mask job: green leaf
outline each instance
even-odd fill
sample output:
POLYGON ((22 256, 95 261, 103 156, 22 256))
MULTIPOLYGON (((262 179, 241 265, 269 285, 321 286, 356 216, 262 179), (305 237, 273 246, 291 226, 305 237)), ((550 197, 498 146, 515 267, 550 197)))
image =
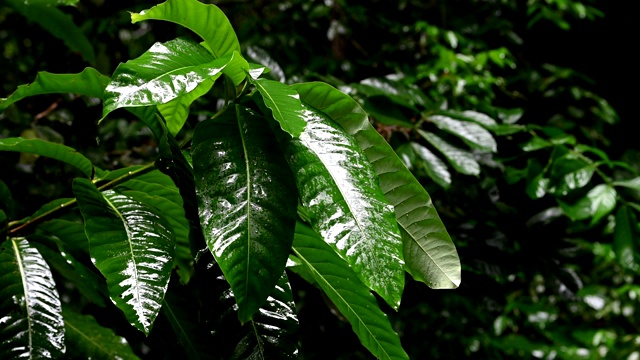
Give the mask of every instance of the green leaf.
POLYGON ((623 268, 637 271, 640 267, 640 234, 638 230, 638 224, 634 212, 627 206, 621 206, 618 210, 615 217, 615 224, 613 246, 612 246, 618 261, 623 268))
POLYGON ((54 219, 41 224, 37 227, 37 231, 47 236, 53 236, 62 241, 64 245, 65 250, 71 252, 77 258, 81 258, 88 253, 88 240, 82 223, 59 219, 54 219))
POLYGON ((38 139, 10 138, 0 139, 0 151, 5 151, 22 152, 40 155, 58 160, 73 166, 80 170, 87 178, 92 178, 94 170, 91 161, 74 149, 61 144, 54 143, 38 139))
POLYGON ((189 114, 189 109, 192 102, 207 93, 212 87, 215 81, 211 79, 209 79, 202 82, 192 91, 184 95, 178 97, 166 103, 157 105, 158 111, 162 114, 166 122, 167 128, 174 137, 181 130, 189 114))
POLYGON ((311 229, 304 225, 299 223, 296 227, 293 249, 295 255, 313 276, 316 282, 338 309, 347 319, 363 345, 375 356, 380 359, 408 359, 407 355, 402 348, 399 337, 393 330, 386 315, 379 309, 375 297, 370 293, 368 288, 359 281, 351 268, 311 229))
POLYGON ((236 35, 229 21, 223 12, 219 8, 214 5, 206 5, 196 0, 170 0, 139 13, 131 13, 131 21, 134 23, 145 20, 163 20, 175 23, 186 27, 194 32, 202 38, 211 50, 211 53, 218 59, 236 52, 240 53, 240 46, 236 35))
POLYGON ((49 267, 38 251, 23 238, 8 239, 0 245, 0 315, 0 357, 4 359, 23 358, 57 358, 62 356, 65 351, 64 339, 65 333, 60 300, 49 267))
POLYGON ((68 350, 68 355, 72 358, 99 359, 138 359, 125 339, 115 334, 112 329, 101 326, 91 315, 82 315, 66 307, 63 308, 64 324, 66 332, 66 342, 68 350))
POLYGON ((364 110, 370 115, 374 117, 376 121, 385 125, 394 126, 399 126, 411 129, 415 125, 407 120, 407 116, 403 114, 401 110, 392 101, 385 97, 375 96, 366 98, 364 105, 364 110))
POLYGON ((92 183, 83 179, 76 179, 72 186, 85 222, 85 231, 89 240, 91 258, 95 265, 106 278, 111 299, 124 313, 129 322, 144 333, 148 334, 160 309, 170 276, 173 263, 175 240, 170 226, 154 207, 139 200, 131 194, 124 195, 112 190, 99 192, 92 183))
POLYGON ((212 253, 219 264, 235 295, 239 308, 238 315, 241 322, 247 322, 264 302, 282 274, 292 242, 297 200, 291 173, 281 153, 274 150, 275 144, 266 120, 250 110, 236 105, 217 118, 200 122, 194 131, 192 153, 200 219, 206 241, 212 253))
POLYGON ((78 261, 75 258, 70 252, 65 251, 63 240, 53 236, 48 237, 41 235, 31 235, 28 239, 37 249, 49 265, 57 272, 72 283, 75 288, 85 297, 93 303, 101 307, 105 307, 105 300, 107 297, 107 290, 102 277, 95 273, 78 261), (44 244, 40 239, 45 237, 45 241, 55 246, 56 250, 44 244))
POLYGON ((491 129, 497 126, 498 124, 494 119, 487 115, 479 112, 469 110, 465 111, 459 111, 450 110, 446 111, 439 111, 438 114, 444 115, 452 118, 466 121, 470 121, 478 124, 488 129, 491 129))
POLYGON ((175 261, 178 268, 177 272, 183 284, 187 284, 190 280, 193 269, 193 259, 189 245, 189 223, 186 217, 183 204, 183 200, 178 189, 170 178, 166 175, 157 170, 137 177, 122 184, 117 187, 126 196, 129 192, 125 189, 134 190, 137 198, 142 199, 144 203, 153 204, 156 209, 160 211, 160 215, 167 220, 176 239, 175 261))
POLYGON ((33 83, 19 86, 16 91, 7 98, 0 98, 0 111, 2 111, 12 104, 26 97, 45 94, 58 93, 71 93, 84 95, 98 98, 102 98, 102 95, 109 81, 108 77, 101 74, 96 70, 92 68, 86 68, 81 73, 73 74, 54 74, 47 72, 39 72, 36 77, 33 83))
POLYGON ((324 83, 313 82, 294 85, 293 88, 300 94, 302 101, 321 111, 338 123, 353 137, 373 167, 379 179, 380 187, 389 203, 394 206, 396 216, 403 238, 405 268, 417 280, 422 281, 432 288, 454 288, 459 286, 461 278, 461 270, 459 258, 454 245, 435 209, 429 195, 402 162, 393 150, 380 134, 376 132, 369 122, 368 116, 353 98, 324 83))
POLYGON ((220 318, 216 328, 228 329, 229 333, 220 335, 216 340, 220 343, 228 343, 235 348, 227 358, 236 360, 253 359, 298 359, 297 338, 298 322, 295 312, 295 305, 287 275, 284 271, 277 284, 266 301, 251 320, 238 329, 235 305, 233 301, 234 295, 230 289, 225 290, 220 297, 221 304, 217 306, 227 309, 220 318))
POLYGON ((427 175, 439 185, 447 189, 451 183, 451 175, 443 161, 425 147, 415 142, 411 142, 411 146, 418 158, 422 160, 421 164, 427 175))
POLYGON ((561 146, 557 146, 552 154, 553 162, 550 171, 550 183, 551 187, 549 191, 561 195, 566 195, 569 191, 583 187, 589 183, 595 170, 596 165, 578 154, 572 152, 561 146))
POLYGON ((316 110, 312 108, 305 111, 306 127, 298 138, 280 137, 286 157, 295 177, 302 204, 309 213, 312 226, 336 252, 350 264, 362 282, 378 293, 391 307, 398 309, 404 285, 404 275, 402 255, 402 241, 392 207, 388 203, 378 185, 376 175, 371 166, 354 141, 340 126, 316 110))
POLYGON ((595 224, 603 217, 610 213, 616 207, 616 199, 617 193, 613 187, 605 184, 599 184, 588 192, 587 195, 591 202, 591 211, 593 215, 591 224, 595 224))
POLYGON ((4 182, 0 180, 0 210, 3 210, 10 219, 14 216, 15 206, 11 192, 7 186, 4 182))
MULTIPOLYGON (((207 81, 214 81, 223 73, 228 73, 236 84, 244 79, 243 69, 248 70, 248 63, 237 53, 233 53, 220 58, 215 58, 202 46, 190 40, 179 38, 163 43, 156 43, 146 52, 139 57, 119 65, 104 93, 104 99, 103 118, 116 109, 126 107, 136 107, 165 104, 181 96, 186 95, 194 91, 202 92, 198 85, 207 81)), ((168 105, 165 110, 169 110, 172 106, 168 105)), ((176 123, 171 127, 178 127, 176 123)))
POLYGON ((286 85, 276 81, 265 79, 256 79, 253 83, 262 97, 266 106, 272 111, 273 117, 280 125, 282 129, 293 137, 298 137, 303 132, 306 123, 304 119, 304 109, 301 104, 300 97, 296 91, 290 87, 286 85))
POLYGON ((627 180, 617 181, 613 183, 614 186, 625 187, 636 191, 640 191, 640 177, 638 177, 631 179, 627 180))
POLYGON ((480 166, 471 153, 460 149, 453 146, 433 133, 428 132, 418 129, 418 133, 428 142, 439 151, 440 151, 457 172, 464 174, 476 176, 480 174, 480 166))
POLYGON ((32 2, 21 0, 4 0, 14 9, 30 21, 37 24, 44 29, 57 38, 62 40, 71 50, 79 52, 85 60, 91 63, 95 63, 95 53, 92 45, 79 27, 75 25, 71 17, 55 7, 44 4, 39 1, 32 2))
MULTIPOLYGON (((216 358, 212 353, 207 343, 212 339, 207 335, 203 328, 202 323, 199 319, 201 309, 197 306, 194 306, 196 302, 202 301, 202 299, 196 299, 192 297, 185 296, 184 292, 186 289, 182 288, 178 289, 174 287, 170 287, 166 294, 161 311, 169 322, 179 342, 189 359, 216 358), (180 295, 177 294, 179 290, 180 295)), ((212 306, 208 302, 206 306, 212 306)), ((208 289, 211 285, 207 284, 208 289)), ((237 324, 237 317, 235 321, 237 324)))
POLYGON ((434 115, 427 118, 439 128, 461 139, 472 148, 484 151, 497 152, 497 145, 491 134, 481 126, 474 123, 452 119, 452 118, 440 115, 434 115))

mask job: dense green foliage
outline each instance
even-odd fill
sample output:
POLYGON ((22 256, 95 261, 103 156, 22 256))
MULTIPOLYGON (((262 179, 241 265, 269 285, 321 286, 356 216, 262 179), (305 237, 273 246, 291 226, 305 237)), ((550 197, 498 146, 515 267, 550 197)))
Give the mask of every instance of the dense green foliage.
POLYGON ((640 267, 640 182, 637 151, 619 142, 620 118, 590 79, 575 70, 547 63, 527 49, 540 29, 558 37, 605 15, 596 1, 358 1, 218 2, 221 9, 192 0, 119 4, 85 1, 35 1, 31 3, 0 1, 4 67, 0 125, 0 221, 4 241, 0 258, 0 354, 57 357, 66 350, 66 357, 287 358, 330 359, 377 358, 638 358, 640 339, 638 271, 640 267), (30 20, 34 36, 19 31, 30 20))

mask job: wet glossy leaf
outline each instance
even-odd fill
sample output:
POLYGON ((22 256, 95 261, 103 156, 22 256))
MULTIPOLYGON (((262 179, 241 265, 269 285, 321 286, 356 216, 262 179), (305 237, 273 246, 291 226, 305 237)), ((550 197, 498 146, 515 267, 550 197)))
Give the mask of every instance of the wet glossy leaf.
POLYGON ((202 82, 192 91, 187 94, 178 97, 168 102, 157 106, 158 111, 162 114, 166 122, 167 127, 171 134, 175 136, 180 131, 187 119, 190 110, 189 108, 193 101, 206 94, 210 90, 214 83, 214 80, 209 79, 202 82))
POLYGON ((10 0, 4 0, 13 8, 32 22, 37 24, 51 34, 65 43, 71 50, 79 52, 85 60, 91 63, 95 63, 95 53, 92 45, 82 31, 73 21, 71 17, 55 7, 38 1, 10 0))
POLYGON ((296 227, 296 234, 294 239, 293 252, 303 265, 308 273, 312 274, 316 283, 336 306, 342 315, 346 317, 362 344, 375 356, 380 359, 409 359, 401 346, 399 338, 392 328, 386 315, 379 309, 374 296, 370 293, 368 288, 358 280, 357 276, 347 263, 338 256, 323 240, 317 233, 305 225, 298 223, 296 227))
POLYGON ((0 358, 6 359, 21 358, 33 359, 61 357, 65 351, 64 339, 65 335, 60 299, 48 265, 37 250, 23 238, 8 239, 0 245, 0 315, 0 358))
POLYGON ((420 130, 417 132, 428 142, 440 152, 441 152, 455 170, 463 174, 476 176, 480 174, 480 166, 471 153, 453 146, 433 133, 420 130))
POLYGON ((376 182, 377 178, 371 166, 354 141, 340 126, 316 110, 309 108, 305 113, 306 127, 297 139, 284 136, 280 137, 286 157, 295 176, 302 204, 309 213, 312 226, 334 250, 338 252, 353 268, 362 282, 382 296, 389 305, 397 309, 399 305, 404 285, 404 275, 402 255, 402 241, 392 207, 388 203, 376 182))
POLYGON ((279 82, 285 83, 286 78, 283 70, 279 64, 263 49, 256 46, 248 46, 246 50, 246 54, 251 61, 254 61, 267 67, 270 71, 269 73, 279 82))
POLYGON ((98 359, 121 359, 125 360, 134 359, 138 359, 125 339, 115 334, 112 329, 101 326, 91 315, 82 315, 66 307, 63 309, 64 325, 66 332, 66 338, 65 342, 68 349, 67 354, 73 358, 98 359))
POLYGON ((592 224, 596 223, 603 217, 610 213, 616 207, 616 199, 617 193, 613 187, 603 184, 599 184, 588 192, 587 196, 590 200, 591 204, 592 220, 592 224))
POLYGON ((497 152, 497 145, 491 134, 485 129, 479 125, 469 122, 456 120, 446 116, 434 115, 427 118, 439 128, 461 139, 472 148, 485 151, 497 152))
POLYGON ((616 213, 615 218, 615 223, 613 249, 616 255, 618 261, 623 268, 637 271, 640 267, 640 234, 638 230, 638 225, 636 217, 633 211, 627 206, 621 206, 616 213))
POLYGON ((549 179, 545 177, 545 171, 538 161, 534 158, 528 159, 528 164, 526 170, 526 192, 530 198, 534 199, 538 199, 542 197, 546 194, 549 187, 549 179))
POLYGON ((423 169, 424 169, 427 175, 439 185, 447 189, 451 183, 451 175, 443 161, 425 147, 412 141, 411 146, 418 158, 422 160, 423 169))
MULTIPOLYGON (((233 293, 229 288, 220 295, 220 307, 227 309, 220 318, 217 327, 221 329, 228 329, 229 332, 218 335, 218 342, 227 343, 234 349, 227 358, 236 360, 253 359, 298 359, 297 339, 298 321, 295 312, 295 306, 290 285, 286 273, 283 273, 267 300, 251 320, 238 328, 236 310, 233 293)), ((224 277, 222 277, 216 281, 224 281, 224 277)))
MULTIPOLYGON (((237 53, 233 53, 220 58, 215 58, 202 46, 190 40, 179 38, 163 43, 155 43, 149 50, 139 57, 119 65, 104 93, 104 99, 103 118, 116 109, 126 107, 136 107, 165 104, 179 97, 198 90, 198 85, 206 81, 214 81, 223 73, 231 74, 234 83, 240 83, 244 75, 237 76, 244 69, 248 69, 248 63, 237 53)), ((171 110, 170 106, 164 110, 171 110)))
POLYGON ((160 213, 163 218, 167 220, 176 239, 175 262, 178 268, 177 272, 183 284, 188 284, 193 270, 193 257, 191 254, 189 243, 189 223, 185 215, 183 201, 178 189, 170 178, 166 175, 157 170, 151 172, 135 178, 122 184, 117 187, 124 195, 128 194, 128 189, 136 192, 136 197, 143 199, 143 202, 153 205, 160 213))
POLYGON ((93 166, 91 161, 74 149, 61 144, 54 143, 38 139, 10 138, 0 139, 0 151, 22 152, 40 155, 58 160, 73 166, 80 170, 86 177, 91 178, 93 174, 93 166))
POLYGON ((170 276, 173 263, 175 239, 170 226, 154 207, 141 201, 131 193, 125 195, 112 190, 100 192, 90 182, 83 179, 76 179, 73 184, 73 189, 85 222, 85 231, 89 240, 91 259, 106 279, 111 299, 124 313, 128 321, 142 332, 148 334, 160 309, 170 276))
POLYGON ((274 150, 277 146, 265 119, 246 108, 237 106, 228 110, 218 118, 201 122, 194 131, 192 153, 200 219, 207 244, 230 284, 239 306, 238 317, 243 322, 249 321, 271 292, 281 275, 291 246, 297 199, 291 173, 281 153, 274 150))
POLYGON ((640 177, 637 177, 632 179, 619 181, 614 182, 613 185, 621 187, 625 187, 636 191, 640 191, 640 177))
POLYGON ((206 5, 196 0, 170 0, 139 13, 131 13, 131 21, 134 23, 145 20, 166 20, 186 27, 198 34, 204 40, 211 50, 211 53, 217 58, 221 58, 225 56, 233 54, 234 51, 240 53, 240 46, 236 35, 229 21, 226 16, 218 7, 210 4, 206 5))
POLYGON ((589 183, 595 170, 596 165, 578 154, 569 151, 565 148, 557 146, 552 155, 553 161, 550 171, 551 191, 556 194, 563 195, 567 194, 569 191, 583 187, 589 183))
POLYGON ((461 270, 459 258, 454 245, 432 203, 429 195, 402 162, 384 139, 370 124, 367 115, 352 98, 327 84, 314 82, 293 85, 303 101, 326 114, 344 128, 355 140, 372 165, 379 179, 380 187, 389 203, 395 207, 395 213, 403 237, 405 268, 417 280, 422 281, 432 288, 454 288, 460 285, 461 270))
POLYGON ((494 119, 487 115, 479 112, 469 110, 465 111, 457 111, 450 110, 446 111, 439 111, 438 114, 444 115, 452 118, 466 121, 470 121, 478 124, 488 129, 491 129, 497 126, 498 124, 494 119))
POLYGON ((304 110, 301 103, 299 95, 291 87, 276 81, 265 79, 256 79, 253 83, 262 97, 266 106, 272 111, 273 118, 279 123, 281 128, 293 137, 297 137, 301 134, 305 127, 304 115, 303 114, 304 110))
POLYGON ((80 73, 76 74, 55 74, 47 72, 39 72, 33 83, 19 86, 16 91, 7 98, 0 100, 0 111, 2 111, 11 104, 26 97, 45 94, 58 93, 71 93, 84 95, 92 97, 101 98, 106 87, 109 82, 109 77, 103 75, 93 68, 87 68, 80 73))

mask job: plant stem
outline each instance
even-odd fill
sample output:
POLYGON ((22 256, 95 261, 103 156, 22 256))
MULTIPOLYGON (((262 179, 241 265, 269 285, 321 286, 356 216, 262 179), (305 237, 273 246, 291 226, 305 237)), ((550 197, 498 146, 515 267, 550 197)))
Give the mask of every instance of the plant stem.
MULTIPOLYGON (((10 225, 10 228, 8 232, 9 236, 13 237, 15 236, 27 228, 40 223, 51 216, 76 204, 77 200, 75 198, 32 219, 22 224, 16 223, 10 225), (13 228, 11 225, 15 225, 13 228)), ((127 173, 98 187, 98 190, 102 191, 110 189, 120 184, 136 177, 140 176, 153 170, 156 162, 153 162, 136 170, 127 173)))

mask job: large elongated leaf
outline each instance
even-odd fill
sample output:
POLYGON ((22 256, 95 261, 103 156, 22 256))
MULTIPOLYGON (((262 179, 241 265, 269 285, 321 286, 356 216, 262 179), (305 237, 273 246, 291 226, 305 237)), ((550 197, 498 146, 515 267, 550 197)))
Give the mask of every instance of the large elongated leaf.
MULTIPOLYGON (((178 189, 169 177, 156 170, 119 185, 117 189, 129 189, 135 191, 138 198, 144 198, 144 202, 152 204, 169 223, 176 239, 176 243, 175 262, 178 267, 177 272, 180 277, 182 283, 185 284, 189 282, 193 268, 193 257, 190 250, 189 243, 189 223, 185 215, 183 201, 178 189)), ((128 192, 124 190, 121 192, 126 195, 128 192)))
POLYGON ((84 95, 98 98, 102 98, 104 90, 109 82, 109 77, 103 75, 93 68, 86 68, 81 73, 73 74, 55 74, 47 72, 39 72, 36 77, 33 83, 19 86, 16 91, 7 98, 0 98, 0 111, 2 111, 11 104, 26 97, 45 94, 58 93, 71 93, 84 95))
POLYGON ((434 147, 443 154, 446 159, 453 167, 457 171, 463 174, 470 175, 478 175, 480 172, 480 167, 478 163, 474 158, 473 155, 468 152, 455 147, 451 145, 436 135, 432 133, 420 130, 417 132, 434 147))
POLYGON ((306 123, 304 119, 304 110, 300 101, 300 96, 291 87, 276 81, 265 79, 258 79, 253 82, 263 99, 265 104, 272 112, 274 119, 279 122, 281 128, 293 137, 298 137, 304 129, 306 123))
POLYGON ((83 155, 78 152, 74 149, 61 144, 54 143, 38 139, 10 138, 0 139, 0 151, 6 151, 23 152, 35 154, 55 159, 76 167, 87 177, 91 178, 94 170, 91 161, 83 155))
POLYGON ((475 149, 486 151, 497 152, 497 145, 493 137, 489 132, 479 125, 474 123, 453 119, 449 117, 440 115, 434 115, 429 117, 429 120, 433 122, 437 127, 462 139, 466 144, 475 149))
POLYGON ((111 190, 100 193, 88 180, 76 179, 73 184, 73 189, 85 222, 85 231, 88 237, 92 261, 106 278, 110 296, 113 301, 124 313, 128 321, 144 333, 148 334, 161 306, 171 273, 175 243, 175 239, 170 226, 154 207, 141 201, 130 194, 124 195, 111 190))
POLYGON ((6 241, 0 245, 0 315, 0 357, 4 359, 15 358, 59 358, 65 353, 64 336, 64 327, 60 300, 49 268, 39 252, 23 238, 14 238, 6 241))
POLYGON ((239 307, 238 316, 242 322, 248 321, 268 297, 281 275, 292 243, 297 198, 291 172, 281 153, 274 151, 277 145, 269 134, 270 130, 266 121, 248 109, 237 106, 222 114, 219 118, 202 122, 196 128, 193 140, 192 153, 200 219, 207 244, 220 266, 235 295, 239 307))
POLYGON ((354 141, 340 126, 319 112, 311 109, 305 111, 306 126, 299 138, 281 137, 285 154, 294 173, 302 204, 308 211, 313 228, 352 266, 362 282, 382 296, 389 305, 397 309, 400 303, 404 284, 404 275, 402 255, 402 241, 393 210, 386 200, 376 181, 376 176, 371 166, 354 141))
POLYGON ((131 19, 132 23, 150 19, 170 21, 186 27, 198 34, 204 40, 211 50, 211 52, 217 59, 231 54, 235 51, 240 52, 240 46, 236 35, 229 21, 226 16, 219 8, 214 5, 206 5, 196 0, 170 0, 139 13, 131 13, 131 19))
POLYGON ((51 6, 40 1, 32 2, 20 0, 4 0, 12 7, 28 19, 46 30, 54 36, 62 40, 71 50, 79 52, 85 60, 91 63, 95 63, 95 53, 92 45, 79 27, 75 25, 71 17, 55 7, 51 6))
POLYGON ((389 203, 394 206, 397 220, 403 233, 405 267, 415 279, 423 281, 432 288, 454 288, 460 285, 461 270, 459 258, 454 245, 432 203, 429 195, 405 166, 382 136, 378 134, 368 121, 367 115, 353 99, 329 85, 322 83, 306 83, 293 86, 300 95, 302 100, 326 114, 341 125, 348 133, 354 137, 358 145, 373 166, 380 182, 380 187, 389 203))
POLYGON ((243 80, 242 69, 249 69, 248 63, 236 52, 220 58, 215 58, 202 46, 190 40, 179 38, 163 43, 156 43, 149 50, 139 57, 120 65, 114 73, 111 81, 105 90, 104 99, 103 118, 116 109, 124 107, 135 107, 165 104, 181 96, 199 89, 198 85, 206 81, 214 81, 226 70, 236 84, 243 80))
POLYGON ((357 276, 349 267, 312 229, 302 224, 297 224, 293 248, 294 253, 306 269, 307 273, 311 273, 317 284, 347 319, 363 345, 375 356, 380 359, 409 359, 401 346, 399 338, 392 328, 387 317, 378 307, 375 298, 364 284, 357 280, 357 276))
POLYGON ((72 310, 66 308, 63 310, 64 324, 66 331, 66 341, 69 355, 74 358, 99 359, 121 359, 125 360, 134 359, 138 359, 125 339, 117 335, 109 328, 103 327, 90 315, 82 315, 77 313, 72 310))

